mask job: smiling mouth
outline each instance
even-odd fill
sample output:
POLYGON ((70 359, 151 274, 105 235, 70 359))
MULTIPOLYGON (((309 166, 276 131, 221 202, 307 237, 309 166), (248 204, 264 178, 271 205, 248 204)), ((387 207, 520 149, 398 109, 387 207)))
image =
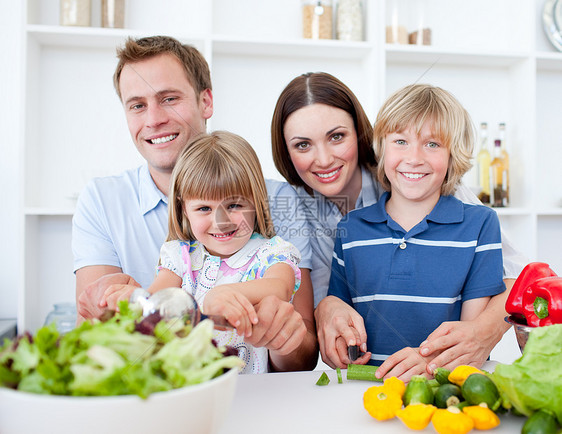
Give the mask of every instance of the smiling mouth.
POLYGON ((160 144, 168 142, 173 140, 179 135, 177 134, 173 134, 166 136, 147 140, 152 144, 160 144))
POLYGON ((323 173, 315 172, 315 175, 322 179, 327 179, 334 176, 335 175, 341 170, 341 167, 337 168, 332 171, 327 173, 323 173))
POLYGON ((209 234, 213 237, 219 239, 225 239, 230 237, 237 231, 235 230, 232 231, 227 233, 217 234, 209 234))
POLYGON ((403 176, 407 177, 406 178, 415 180, 416 179, 420 179, 423 177, 427 175, 428 174, 418 173, 411 173, 401 172, 403 176))

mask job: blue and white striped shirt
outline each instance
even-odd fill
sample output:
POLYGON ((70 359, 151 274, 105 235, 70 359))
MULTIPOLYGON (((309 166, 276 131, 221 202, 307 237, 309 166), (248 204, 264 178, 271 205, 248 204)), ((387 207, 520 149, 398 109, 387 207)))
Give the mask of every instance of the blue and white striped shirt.
POLYGON ((407 233, 386 213, 385 205, 389 196, 386 192, 376 204, 352 212, 338 226, 328 295, 335 295, 353 306, 364 319, 368 338, 368 349, 373 354, 371 362, 377 364, 404 347, 418 347, 442 322, 459 320, 462 303, 467 300, 495 295, 503 292, 501 239, 499 222, 495 211, 484 206, 466 204, 451 196, 442 196, 430 214, 407 233))

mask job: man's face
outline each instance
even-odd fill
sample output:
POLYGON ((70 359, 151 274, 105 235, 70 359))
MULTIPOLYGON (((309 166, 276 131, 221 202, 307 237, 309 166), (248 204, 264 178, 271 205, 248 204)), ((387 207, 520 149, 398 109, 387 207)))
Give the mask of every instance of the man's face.
POLYGON ((191 138, 205 131, 205 120, 211 117, 213 110, 211 90, 204 91, 198 96, 188 81, 186 74, 179 60, 171 54, 162 54, 145 60, 125 65, 120 76, 121 96, 131 137, 141 155, 147 160, 150 171, 153 177, 164 174, 170 174, 181 151, 191 138))

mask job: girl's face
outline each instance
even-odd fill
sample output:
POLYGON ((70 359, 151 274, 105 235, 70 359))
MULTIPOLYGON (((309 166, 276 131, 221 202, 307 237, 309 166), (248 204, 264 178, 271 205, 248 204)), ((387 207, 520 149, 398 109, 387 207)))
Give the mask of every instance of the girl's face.
MULTIPOLYGON (((357 135, 352 116, 344 110, 323 104, 313 104, 304 107, 292 113, 287 119, 284 125, 284 137, 287 145, 290 158, 299 176, 309 187, 329 198, 345 196, 354 201, 357 197, 361 189, 361 173, 358 163, 358 152, 357 135)), ((354 206, 354 202, 348 205, 354 206)))
POLYGON ((252 235, 256 219, 256 210, 252 202, 245 198, 239 197, 234 197, 221 200, 188 199, 184 201, 184 212, 189 221, 193 234, 198 241, 203 244, 210 254, 224 258, 228 258, 242 248, 249 240, 252 235))
POLYGON ((439 139, 432 134, 430 124, 426 122, 418 135, 411 127, 401 132, 390 133, 385 138, 385 144, 384 167, 385 173, 391 184, 391 200, 402 200, 415 201, 433 207, 437 202, 440 196, 441 187, 445 179, 449 163, 450 151, 439 139))

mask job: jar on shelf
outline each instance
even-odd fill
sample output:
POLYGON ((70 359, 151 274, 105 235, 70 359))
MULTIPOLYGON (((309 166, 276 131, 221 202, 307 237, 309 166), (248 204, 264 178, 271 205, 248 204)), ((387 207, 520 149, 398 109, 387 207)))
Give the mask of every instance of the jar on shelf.
POLYGON ((302 4, 303 32, 303 37, 311 39, 332 39, 333 27, 333 15, 332 0, 304 0, 302 4))
POLYGON ((77 316, 76 307, 74 303, 64 302, 66 303, 58 303, 54 304, 53 310, 49 312, 47 316, 45 321, 45 325, 48 325, 54 322, 56 327, 60 334, 64 334, 70 331, 75 328, 77 316))
POLYGON ((125 0, 102 0, 102 27, 111 28, 124 28, 125 0))
POLYGON ((412 31, 409 35, 409 44, 422 45, 431 45, 431 29, 428 24, 427 0, 417 0, 412 3, 411 14, 411 20, 412 24, 411 29, 412 31))
POLYGON ((91 26, 91 0, 60 0, 60 24, 64 26, 91 26))
POLYGON ((407 26, 409 6, 405 0, 388 0, 386 6, 387 15, 386 20, 386 43, 397 44, 408 44, 408 30, 407 26))
POLYGON ((363 15, 362 0, 338 0, 336 18, 336 31, 337 39, 349 41, 359 41, 363 40, 363 15))

